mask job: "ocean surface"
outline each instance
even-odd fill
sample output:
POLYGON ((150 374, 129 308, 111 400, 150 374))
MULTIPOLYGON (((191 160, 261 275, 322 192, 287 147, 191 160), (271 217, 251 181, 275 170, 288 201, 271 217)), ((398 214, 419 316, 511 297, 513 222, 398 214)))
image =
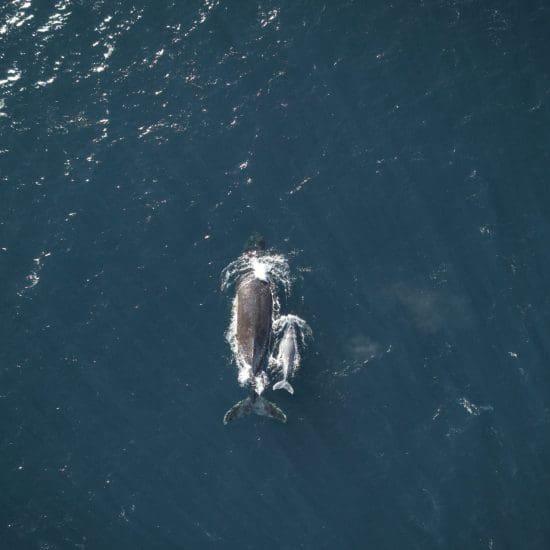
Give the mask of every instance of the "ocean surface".
POLYGON ((543 0, 260 1, 4 0, 0 10, 0 550, 131 549, 549 549, 550 540, 550 2, 543 0), (261 232, 270 247, 288 258, 294 281, 281 307, 307 320, 314 334, 293 384, 295 393, 265 391, 289 415, 287 425, 253 415, 223 426, 223 413, 244 396, 225 336, 233 294, 220 291, 220 271, 239 256, 253 231, 261 232))

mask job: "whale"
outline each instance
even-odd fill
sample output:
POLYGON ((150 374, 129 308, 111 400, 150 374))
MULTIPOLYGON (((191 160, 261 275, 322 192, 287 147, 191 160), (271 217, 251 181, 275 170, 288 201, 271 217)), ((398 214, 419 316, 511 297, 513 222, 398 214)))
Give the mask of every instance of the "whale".
MULTIPOLYGON (((261 395, 263 388, 263 383, 255 383, 267 378, 266 369, 270 355, 274 301, 272 285, 267 275, 260 277, 253 273, 248 273, 241 277, 237 286, 235 300, 235 321, 236 349, 235 358, 241 369, 248 373, 251 383, 248 397, 237 403, 225 413, 223 420, 224 425, 237 418, 251 414, 266 416, 285 423, 287 419, 283 411, 261 395)), ((245 254, 260 256, 265 253, 265 241, 256 238, 245 254)))
POLYGON ((289 324, 285 330, 280 344, 276 361, 277 366, 282 370, 283 379, 273 385, 273 390, 284 389, 291 394, 295 392, 292 386, 287 380, 293 375, 300 363, 300 356, 298 348, 296 332, 293 324, 289 324))
POLYGON ((276 356, 270 357, 270 363, 272 370, 276 370, 282 375, 282 379, 273 385, 273 390, 284 389, 291 394, 295 392, 289 381, 300 367, 301 359, 300 350, 300 346, 305 347, 306 338, 312 336, 312 331, 308 324, 301 318, 293 314, 288 314, 280 317, 273 323, 273 333, 277 335, 278 343, 276 356))

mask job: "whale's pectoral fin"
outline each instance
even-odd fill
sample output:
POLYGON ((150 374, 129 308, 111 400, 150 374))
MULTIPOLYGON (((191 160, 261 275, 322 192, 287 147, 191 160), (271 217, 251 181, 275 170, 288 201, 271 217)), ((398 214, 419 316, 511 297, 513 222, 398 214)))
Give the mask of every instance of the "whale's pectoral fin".
POLYGON ((224 425, 226 425, 232 420, 249 414, 253 412, 258 415, 270 417, 286 423, 287 418, 282 410, 272 403, 259 396, 258 395, 254 401, 249 397, 239 402, 226 412, 223 421, 224 425))

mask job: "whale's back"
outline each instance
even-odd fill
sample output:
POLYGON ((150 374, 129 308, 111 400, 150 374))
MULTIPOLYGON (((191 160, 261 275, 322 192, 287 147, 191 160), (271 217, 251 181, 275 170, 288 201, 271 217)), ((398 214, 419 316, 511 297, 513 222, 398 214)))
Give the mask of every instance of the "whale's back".
POLYGON ((262 370, 268 353, 271 331, 273 302, 270 284, 256 278, 249 278, 240 283, 237 293, 237 303, 236 336, 239 353, 244 361, 251 366, 254 374, 258 374, 262 370))

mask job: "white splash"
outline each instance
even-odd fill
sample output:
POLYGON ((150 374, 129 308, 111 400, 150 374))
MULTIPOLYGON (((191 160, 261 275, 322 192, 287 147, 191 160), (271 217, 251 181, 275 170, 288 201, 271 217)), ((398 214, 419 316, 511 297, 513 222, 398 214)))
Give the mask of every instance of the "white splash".
POLYGON ((474 404, 464 397, 463 397, 458 400, 459 404, 464 407, 465 410, 471 415, 477 416, 481 413, 479 407, 474 404))
POLYGON ((11 83, 15 82, 21 78, 22 74, 20 70, 16 67, 7 70, 7 74, 5 79, 0 80, 0 86, 9 85, 11 85, 11 83))
POLYGON ((306 321, 298 316, 293 314, 287 314, 280 317, 273 322, 273 331, 276 337, 278 338, 284 334, 291 326, 293 326, 300 341, 300 345, 304 347, 308 338, 311 338, 313 333, 312 330, 306 321))
POLYGON ((47 33, 51 31, 55 31, 63 28, 72 12, 67 11, 71 4, 71 0, 61 0, 55 4, 56 11, 49 17, 45 24, 38 28, 36 32, 43 33, 47 33))
POLYGON ((254 252, 247 252, 226 266, 222 272, 221 277, 221 287, 222 291, 229 289, 233 284, 241 282, 244 277, 251 276, 270 283, 273 285, 282 287, 286 294, 289 294, 292 282, 288 262, 285 256, 277 254, 269 253, 259 255, 254 252))
POLYGON ((273 9, 266 13, 261 11, 260 16, 260 24, 262 28, 264 28, 274 21, 276 21, 279 14, 279 12, 277 9, 273 9))
POLYGON ((266 372, 262 372, 254 378, 253 385, 257 394, 260 395, 262 394, 266 387, 268 387, 270 381, 268 376, 266 372))
POLYGON ((269 282, 268 271, 268 266, 266 263, 259 261, 257 257, 253 257, 251 263, 253 271, 254 277, 265 282, 269 282))
POLYGON ((11 7, 17 10, 13 15, 8 17, 0 28, 0 35, 6 34, 14 28, 19 28, 28 21, 34 18, 33 14, 27 14, 26 10, 31 7, 31 1, 25 0, 13 0, 11 3, 11 7))
POLYGON ((476 405, 470 401, 466 397, 462 397, 458 399, 458 404, 460 404, 470 415, 475 416, 479 416, 483 412, 489 411, 493 411, 493 407, 490 405, 476 405))
POLYGON ((39 283, 40 279, 40 272, 43 266, 44 259, 51 256, 51 252, 42 251, 39 257, 32 259, 35 266, 34 268, 26 277, 27 284, 18 292, 18 296, 23 296, 27 291, 35 287, 39 283))

